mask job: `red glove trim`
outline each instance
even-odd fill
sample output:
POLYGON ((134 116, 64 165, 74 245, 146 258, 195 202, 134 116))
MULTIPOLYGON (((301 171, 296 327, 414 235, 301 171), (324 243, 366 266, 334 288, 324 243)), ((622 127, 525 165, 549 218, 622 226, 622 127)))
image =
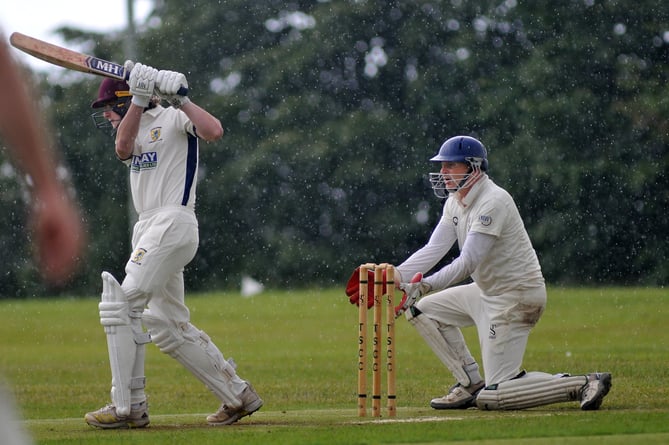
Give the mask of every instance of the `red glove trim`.
MULTIPOLYGON (((346 294, 349 298, 350 303, 359 306, 359 272, 360 268, 359 267, 354 270, 347 283, 346 288, 346 294)), ((367 291, 368 298, 367 305, 368 309, 374 307, 374 273, 372 270, 368 270, 367 291)), ((384 268, 383 273, 383 279, 384 283, 382 292, 385 296, 387 290, 386 281, 386 272, 384 268)))
MULTIPOLYGON (((407 299, 407 294, 403 291, 403 296, 398 306, 395 307, 395 316, 397 317, 401 315, 400 311, 402 308, 407 299)), ((417 283, 421 281, 423 277, 422 273, 418 272, 417 272, 411 280, 410 282, 413 283, 417 283)))

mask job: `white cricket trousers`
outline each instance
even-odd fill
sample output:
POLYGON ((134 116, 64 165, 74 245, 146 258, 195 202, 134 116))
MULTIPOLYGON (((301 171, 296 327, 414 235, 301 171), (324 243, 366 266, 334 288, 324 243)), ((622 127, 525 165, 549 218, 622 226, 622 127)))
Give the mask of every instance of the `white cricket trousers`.
POLYGON ((546 291, 545 286, 494 296, 485 296, 476 283, 452 287, 429 295, 416 302, 416 307, 425 315, 443 325, 461 328, 476 325, 481 349, 484 378, 487 385, 498 383, 515 378, 520 372, 529 334, 541 316, 546 304, 546 291))
POLYGON ((184 302, 184 288, 183 269, 194 257, 198 247, 199 239, 197 220, 193 211, 183 206, 164 207, 153 212, 143 212, 134 227, 132 241, 133 252, 125 268, 126 276, 121 286, 129 299, 131 310, 141 311, 148 305, 153 313, 160 314, 161 318, 185 324, 190 318, 189 311, 184 302))

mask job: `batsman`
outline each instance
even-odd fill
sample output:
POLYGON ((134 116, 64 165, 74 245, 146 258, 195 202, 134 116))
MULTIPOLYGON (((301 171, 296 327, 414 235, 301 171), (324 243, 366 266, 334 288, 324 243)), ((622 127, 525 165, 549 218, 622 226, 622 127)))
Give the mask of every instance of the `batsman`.
MULTIPOLYGON (((487 150, 479 140, 468 136, 456 136, 446 140, 431 161, 440 163, 439 173, 430 173, 430 183, 437 198, 446 199, 441 217, 426 244, 397 267, 395 281, 406 294, 396 310, 398 316, 403 313, 457 382, 443 396, 432 399, 429 405, 435 409, 464 409, 475 407, 484 410, 516 410, 569 401, 577 402, 582 410, 598 410, 611 387, 611 373, 599 372, 577 375, 563 373, 527 372, 521 367, 530 332, 543 314, 547 298, 546 287, 539 262, 514 201, 510 194, 489 179, 487 150), (461 329, 469 326, 476 327, 480 344, 483 373, 465 342, 461 329), (443 268, 424 278, 457 242, 459 255, 443 268)), ((359 296, 356 272, 346 289, 351 303, 357 304, 359 296)))
POLYGON ((149 423, 144 369, 145 345, 151 341, 164 353, 174 358, 206 386, 220 402, 219 410, 206 418, 211 425, 228 425, 260 409, 263 403, 251 384, 238 376, 234 362, 226 359, 207 334, 193 325, 184 298, 184 267, 194 258, 199 242, 198 223, 195 212, 199 140, 214 141, 222 137, 223 129, 219 120, 178 92, 187 90, 187 81, 184 74, 172 71, 158 70, 149 66, 127 61, 124 68, 130 73, 128 81, 107 78, 102 82, 92 107, 100 110, 92 115, 98 127, 112 127, 115 138, 115 156, 128 167, 133 203, 139 217, 132 234, 132 253, 125 266, 125 277, 121 283, 110 273, 102 272, 102 295, 99 307, 100 320, 106 334, 111 370, 111 404, 85 415, 85 421, 92 426, 106 429, 146 427, 149 423), (164 100, 171 105, 165 108, 160 104, 164 100))

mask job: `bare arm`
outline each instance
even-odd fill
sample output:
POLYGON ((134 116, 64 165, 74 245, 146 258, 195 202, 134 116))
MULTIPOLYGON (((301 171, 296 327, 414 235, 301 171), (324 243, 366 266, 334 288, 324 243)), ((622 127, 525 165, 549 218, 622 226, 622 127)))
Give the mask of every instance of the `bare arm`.
POLYGON ((181 109, 188 117, 191 121, 196 129, 197 135, 204 140, 210 142, 220 139, 223 135, 224 131, 220 121, 204 109, 190 101, 182 106, 181 109))
POLYGON ((131 103, 125 116, 121 121, 118 127, 116 136, 115 145, 116 153, 119 159, 124 160, 128 159, 131 157, 134 150, 135 141, 139 131, 140 122, 144 108, 132 103, 131 103))
POLYGON ((35 236, 35 247, 40 268, 45 278, 56 285, 64 282, 74 271, 84 243, 85 235, 78 208, 69 198, 63 185, 59 180, 56 173, 56 161, 54 152, 43 129, 39 111, 31 99, 31 95, 23 81, 18 68, 13 61, 3 37, 0 43, 0 82, 4 87, 3 99, 0 103, 0 132, 19 168, 31 178, 33 185, 33 204, 31 221, 35 236))
POLYGON ((50 148, 46 136, 42 130, 41 117, 21 77, 18 66, 15 65, 4 41, 0 45, 0 83, 4 86, 3 99, 0 103, 0 131, 18 165, 24 172, 32 177, 36 190, 59 186, 54 167, 55 161, 53 152, 50 148))
POLYGON ((195 128, 198 137, 209 142, 219 140, 223 135, 223 129, 220 121, 205 110, 191 101, 187 96, 183 96, 178 93, 183 88, 188 88, 188 83, 184 74, 179 72, 167 70, 162 70, 157 73, 155 85, 159 95, 173 106, 182 110, 187 116, 195 128))
MULTIPOLYGON (((118 128, 115 145, 117 157, 123 160, 128 159, 133 154, 135 140, 138 134, 142 114, 144 109, 134 104, 131 104, 125 116, 121 122, 118 128)), ((221 138, 224 131, 219 120, 197 105, 192 102, 188 102, 180 109, 186 114, 193 124, 199 137, 206 141, 215 141, 221 138)))

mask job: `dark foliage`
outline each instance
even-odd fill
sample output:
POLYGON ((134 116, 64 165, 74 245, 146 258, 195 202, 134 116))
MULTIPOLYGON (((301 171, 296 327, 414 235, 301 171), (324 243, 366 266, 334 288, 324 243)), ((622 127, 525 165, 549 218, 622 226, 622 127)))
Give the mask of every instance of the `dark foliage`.
MULTIPOLYGON (((218 144, 202 144, 198 208, 201 230, 201 249, 187 270, 187 287, 197 290, 237 287, 242 274, 249 274, 271 287, 329 286, 343 283, 357 263, 370 261, 398 263, 427 239, 443 204, 434 197, 425 178, 438 167, 427 162, 443 140, 458 133, 476 135, 488 146, 492 179, 513 193, 550 283, 664 285, 669 282, 668 243, 669 96, 666 62, 669 52, 669 10, 659 1, 478 2, 372 1, 163 1, 138 29, 136 45, 140 62, 187 73, 192 98, 221 119, 227 134, 218 144)), ((129 248, 126 171, 114 158, 112 138, 96 132, 87 115, 99 79, 84 78, 70 85, 43 85, 60 145, 88 219, 91 243, 85 269, 67 292, 98 294, 100 270, 107 269, 120 276, 129 248)), ((33 266, 21 259, 28 249, 3 235, 16 254, 0 278, 1 295, 36 294, 40 288, 21 284, 33 266)), ((66 29, 73 43, 93 42, 93 53, 123 62, 123 33, 103 37, 66 29)), ((15 228, 22 203, 3 196, 8 210, 2 222, 15 228)), ((2 176, 3 187, 15 181, 2 176)))

